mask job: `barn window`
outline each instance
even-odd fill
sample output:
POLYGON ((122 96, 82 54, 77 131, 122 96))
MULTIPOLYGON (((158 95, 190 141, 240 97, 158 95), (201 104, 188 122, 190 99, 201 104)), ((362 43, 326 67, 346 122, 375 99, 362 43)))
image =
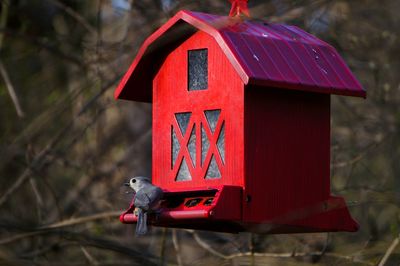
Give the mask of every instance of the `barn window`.
POLYGON ((210 163, 208 167, 207 172, 205 178, 206 179, 208 179, 221 178, 221 174, 218 166, 215 159, 214 155, 212 155, 210 163))
POLYGON ((187 164, 185 158, 182 161, 181 165, 180 165, 178 173, 176 177, 176 181, 187 181, 192 179, 192 177, 191 175, 187 164))
POLYGON ((178 113, 175 115, 179 126, 183 136, 184 135, 185 135, 187 127, 188 127, 191 115, 191 112, 186 112, 184 113, 178 113))
POLYGON ((202 49, 198 50, 188 50, 188 91, 201 90, 206 90, 208 87, 208 49, 202 49))
POLYGON ((216 126, 218 122, 221 110, 208 110, 204 112, 209 126, 212 132, 213 133, 214 133, 216 126))
POLYGON ((172 163, 171 167, 173 168, 175 164, 177 158, 180 150, 180 145, 174 129, 175 128, 171 127, 172 143, 172 163))
POLYGON ((189 154, 190 156, 194 167, 196 167, 196 140, 195 125, 194 125, 192 130, 190 138, 187 147, 188 145, 189 154))
POLYGON ((201 157, 202 155, 201 164, 203 165, 209 149, 210 145, 210 143, 204 128, 203 125, 201 129, 202 140, 202 144, 201 157))
POLYGON ((218 150, 220 154, 222 162, 224 163, 225 159, 225 125, 223 124, 218 138, 217 143, 218 150))

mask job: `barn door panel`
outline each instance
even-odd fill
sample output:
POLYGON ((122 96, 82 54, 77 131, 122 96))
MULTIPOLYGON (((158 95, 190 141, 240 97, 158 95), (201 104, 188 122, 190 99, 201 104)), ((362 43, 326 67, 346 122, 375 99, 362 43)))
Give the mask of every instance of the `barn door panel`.
POLYGON ((171 128, 171 167, 172 175, 177 182, 188 181, 195 179, 199 180, 203 179, 219 179, 223 176, 225 156, 225 134, 223 112, 219 109, 214 109, 195 113, 189 112, 183 112, 175 113, 171 128))
POLYGON ((171 168, 174 173, 175 181, 187 181, 192 180, 192 174, 194 170, 196 164, 195 159, 195 146, 196 139, 195 128, 195 124, 191 118, 193 113, 189 112, 185 112, 183 113, 175 113, 173 121, 171 127, 171 145, 172 143, 171 152, 171 168))
POLYGON ((224 119, 221 115, 221 109, 217 109, 215 110, 208 110, 204 111, 204 114, 201 125, 202 125, 202 144, 201 148, 202 154, 202 171, 201 176, 206 179, 213 179, 222 177, 222 173, 224 169, 223 164, 225 152, 224 139, 225 137, 223 123, 224 125, 224 119), (220 144, 218 149, 218 142, 221 143, 220 144))

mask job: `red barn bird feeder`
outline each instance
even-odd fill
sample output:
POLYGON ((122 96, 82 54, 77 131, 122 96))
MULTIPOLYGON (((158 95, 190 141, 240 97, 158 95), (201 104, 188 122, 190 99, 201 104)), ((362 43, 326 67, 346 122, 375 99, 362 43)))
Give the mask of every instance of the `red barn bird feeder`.
MULTIPOLYGON (((153 103, 153 129, 152 182, 165 190, 161 211, 149 218, 152 225, 232 232, 246 231, 275 233, 337 231, 357 231, 358 225, 351 217, 343 198, 330 195, 330 94, 365 97, 366 93, 333 47, 296 27, 262 22, 244 21, 240 19, 186 11, 180 11, 146 40, 115 92, 115 98, 153 103)), ((137 220, 130 207, 120 218, 123 223, 132 223, 137 220)))

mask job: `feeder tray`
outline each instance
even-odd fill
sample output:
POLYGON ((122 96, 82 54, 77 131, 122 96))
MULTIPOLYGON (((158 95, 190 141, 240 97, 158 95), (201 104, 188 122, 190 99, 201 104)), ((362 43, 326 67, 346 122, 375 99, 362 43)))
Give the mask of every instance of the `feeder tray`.
MULTIPOLYGON (((302 208, 280 216, 268 221, 258 222, 247 221, 242 219, 242 202, 246 203, 249 199, 243 199, 242 187, 236 186, 219 186, 212 188, 202 188, 182 191, 178 190, 173 191, 169 190, 165 190, 160 209, 155 212, 149 213, 148 220, 149 224, 156 226, 193 229, 224 232, 236 233, 244 231, 250 231, 260 233, 296 233, 313 232, 336 231, 356 231, 359 225, 353 221, 347 209, 343 199, 339 197, 332 197, 327 201, 306 208, 302 208)), ((121 215, 120 219, 122 223, 131 224, 137 222, 137 217, 133 212, 135 207, 132 203, 128 210, 121 215)))

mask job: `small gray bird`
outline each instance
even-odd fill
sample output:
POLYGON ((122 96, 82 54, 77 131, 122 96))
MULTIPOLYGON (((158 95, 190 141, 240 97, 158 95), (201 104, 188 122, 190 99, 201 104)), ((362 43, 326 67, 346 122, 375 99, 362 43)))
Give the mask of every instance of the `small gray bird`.
POLYGON ((160 206, 160 202, 163 195, 163 191, 159 187, 152 185, 149 179, 145 177, 138 176, 130 179, 126 185, 132 188, 135 194, 134 199, 134 203, 135 209, 134 213, 137 217, 136 235, 143 235, 147 233, 147 214, 148 212, 157 210, 160 206))

